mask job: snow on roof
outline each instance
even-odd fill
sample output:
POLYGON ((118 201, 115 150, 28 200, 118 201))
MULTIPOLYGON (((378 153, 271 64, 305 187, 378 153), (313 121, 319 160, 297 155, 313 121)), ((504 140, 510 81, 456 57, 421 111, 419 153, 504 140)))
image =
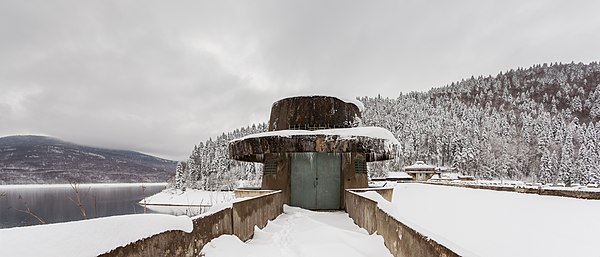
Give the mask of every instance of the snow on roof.
POLYGON ((315 94, 311 95, 294 95, 286 97, 274 102, 273 105, 274 105, 281 100, 290 98, 299 97, 330 97, 338 99, 346 103, 352 104, 356 106, 362 114, 363 111, 364 113, 365 108, 364 104, 360 101, 356 99, 348 98, 341 97, 324 94, 315 94))
POLYGON ((388 172, 388 174, 387 178, 398 179, 412 179, 413 177, 407 173, 405 172, 388 172))
POLYGON ((404 169, 407 170, 435 170, 436 168, 437 167, 426 164, 422 161, 418 161, 414 164, 409 166, 405 166, 404 169))
POLYGON ((253 134, 230 141, 230 142, 234 142, 252 138, 271 137, 275 136, 282 137, 305 136, 321 135, 334 136, 339 136, 343 138, 366 137, 376 138, 386 140, 388 144, 399 145, 399 141, 394 136, 391 132, 386 129, 378 127, 356 127, 354 128, 326 129, 310 131, 308 130, 285 130, 271 131, 253 134))

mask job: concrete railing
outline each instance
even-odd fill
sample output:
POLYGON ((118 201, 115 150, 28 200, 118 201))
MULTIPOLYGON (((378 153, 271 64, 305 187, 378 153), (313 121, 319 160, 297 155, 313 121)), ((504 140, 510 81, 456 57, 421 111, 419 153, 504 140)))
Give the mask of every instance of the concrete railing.
POLYGON ((244 242, 252 237, 254 232, 254 226, 258 226, 260 228, 264 228, 267 224, 268 220, 272 220, 274 219, 283 212, 283 198, 282 191, 275 191, 275 192, 259 196, 246 200, 233 203, 232 209, 233 227, 233 233, 244 242))
POLYGON ((478 185, 474 184, 434 183, 429 182, 428 184, 446 186, 463 187, 468 188, 501 191, 524 193, 533 194, 565 197, 582 199, 595 200, 600 200, 600 191, 587 191, 575 189, 565 188, 555 188, 533 187, 529 187, 506 185, 478 185))
POLYGON ((225 234, 235 235, 243 241, 253 238, 254 226, 264 228, 269 220, 273 220, 283 212, 283 199, 281 191, 271 191, 273 192, 233 203, 232 208, 226 208, 222 210, 193 220, 193 230, 190 234, 182 231, 167 231, 117 248, 100 256, 197 256, 205 245, 213 239, 225 234))
POLYGON ((362 196, 350 189, 345 191, 346 210, 349 215, 355 222, 359 226, 365 229, 371 234, 375 232, 383 237, 385 245, 395 257, 400 257, 444 256, 446 257, 461 256, 446 247, 427 237, 399 221, 382 210, 377 206, 377 202, 362 196))

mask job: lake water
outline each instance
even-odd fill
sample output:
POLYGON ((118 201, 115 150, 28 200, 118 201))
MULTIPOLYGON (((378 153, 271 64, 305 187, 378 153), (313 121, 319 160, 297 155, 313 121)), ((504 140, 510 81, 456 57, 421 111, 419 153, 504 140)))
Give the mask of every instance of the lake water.
POLYGON ((140 206, 138 202, 145 197, 155 194, 165 189, 166 183, 148 184, 85 184, 77 185, 78 195, 72 185, 18 185, 0 186, 0 228, 7 228, 21 226, 37 225, 42 223, 35 216, 47 223, 54 223, 101 217, 129 214, 154 213, 155 211, 140 206), (82 202, 82 208, 78 206, 77 202, 82 202), (80 201, 76 200, 79 194, 80 201))

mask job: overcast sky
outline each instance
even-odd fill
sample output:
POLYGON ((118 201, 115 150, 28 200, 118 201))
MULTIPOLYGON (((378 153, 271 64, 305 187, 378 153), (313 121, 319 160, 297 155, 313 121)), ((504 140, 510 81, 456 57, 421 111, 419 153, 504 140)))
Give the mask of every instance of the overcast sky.
POLYGON ((414 0, 336 1, 287 1, 283 0, 219 1, 96 1, 0 0, 0 136, 19 134, 49 135, 80 144, 134 150, 178 160, 186 159, 194 145, 227 131, 257 122, 267 121, 272 102, 287 96, 302 94, 327 94, 353 98, 357 96, 376 96, 397 97, 400 92, 425 91, 473 76, 494 75, 512 68, 525 67, 546 62, 588 62, 600 60, 600 1, 505 0, 499 1, 414 0))

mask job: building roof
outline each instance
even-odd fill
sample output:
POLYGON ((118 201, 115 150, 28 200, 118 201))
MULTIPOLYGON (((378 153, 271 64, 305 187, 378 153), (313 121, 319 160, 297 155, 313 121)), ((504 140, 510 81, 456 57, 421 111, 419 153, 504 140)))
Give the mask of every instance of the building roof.
POLYGON ((390 179, 413 179, 413 177, 407 173, 405 172, 388 172, 388 174, 387 178, 390 179))
POLYGON ((426 164, 422 161, 418 161, 414 164, 409 166, 405 166, 404 168, 405 172, 410 173, 417 173, 415 172, 422 173, 438 173, 438 172, 435 166, 433 166, 426 164))
POLYGON ((395 157, 399 143, 392 133, 385 129, 377 127, 357 127, 353 128, 313 130, 284 130, 272 131, 254 134, 234 140, 230 141, 229 148, 229 154, 231 158, 238 160, 246 161, 263 162, 264 154, 273 153, 300 152, 335 152, 339 153, 348 152, 352 152, 365 153, 367 161, 387 160, 395 157))

